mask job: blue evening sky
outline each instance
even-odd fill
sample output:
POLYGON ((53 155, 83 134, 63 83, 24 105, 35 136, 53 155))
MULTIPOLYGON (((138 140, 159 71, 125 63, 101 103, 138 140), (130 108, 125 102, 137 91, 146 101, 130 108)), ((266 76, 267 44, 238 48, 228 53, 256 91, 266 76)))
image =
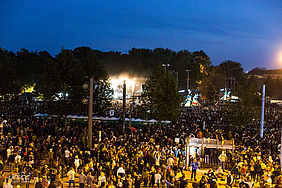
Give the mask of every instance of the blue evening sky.
POLYGON ((157 47, 168 48, 176 51, 186 49, 190 51, 203 50, 210 56, 214 66, 225 60, 233 60, 241 63, 246 71, 256 67, 281 68, 277 61, 278 52, 282 54, 282 0, 276 0, 149 0, 24 0, 0 0, 0 47, 14 51, 24 48, 33 51, 47 50, 53 55, 59 53, 61 48, 71 49, 81 46, 85 46, 104 51, 120 51, 126 54, 131 47, 140 48, 148 48, 152 49, 157 47))

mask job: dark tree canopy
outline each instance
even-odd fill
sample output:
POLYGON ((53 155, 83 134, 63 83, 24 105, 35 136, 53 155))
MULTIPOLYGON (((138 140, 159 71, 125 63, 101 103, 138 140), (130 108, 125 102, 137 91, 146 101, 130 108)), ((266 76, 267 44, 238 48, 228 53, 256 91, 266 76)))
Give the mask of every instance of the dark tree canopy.
MULTIPOLYGON (((86 106, 80 102, 88 96, 87 90, 83 89, 82 85, 89 82, 89 76, 93 77, 95 82, 94 101, 95 106, 94 110, 97 115, 105 113, 108 109, 110 102, 112 92, 108 81, 109 75, 115 75, 125 73, 149 78, 145 95, 151 99, 146 103, 146 107, 150 110, 149 116, 152 118, 176 120, 179 112, 174 110, 179 107, 179 99, 176 91, 187 88, 187 70, 190 70, 189 83, 190 89, 200 89, 202 98, 211 101, 218 98, 220 88, 231 88, 234 95, 240 97, 240 105, 234 106, 233 111, 235 115, 240 114, 238 110, 246 109, 252 112, 256 107, 257 98, 254 93, 259 89, 264 82, 267 86, 266 89, 269 96, 277 98, 281 96, 281 80, 269 78, 262 80, 256 78, 252 78, 255 82, 251 81, 249 76, 245 75, 240 63, 235 62, 228 60, 223 62, 217 66, 211 66, 211 61, 207 54, 203 51, 190 52, 187 50, 175 51, 168 49, 161 48, 151 49, 142 49, 132 48, 126 55, 116 51, 104 52, 86 47, 79 47, 72 50, 68 49, 62 49, 59 53, 54 56, 45 51, 33 52, 23 49, 15 53, 4 49, 0 48, 0 94, 3 101, 11 101, 18 98, 18 94, 25 90, 29 86, 34 86, 33 94, 44 101, 40 108, 41 112, 61 114, 74 114, 86 112, 86 106), (240 106, 244 104, 254 107, 250 109, 240 106), (159 93, 154 93, 154 87, 159 88, 159 93), (163 95, 168 94, 159 98, 153 95, 163 95), (163 64, 168 65, 165 70, 163 64), (171 97, 176 100, 172 102, 171 97), (165 102, 168 106, 164 108, 165 102)), ((260 73, 266 70, 256 68, 252 71, 252 74, 260 73)), ((273 73, 268 71, 267 74, 273 73)))
POLYGON ((182 110, 181 105, 183 101, 183 97, 179 94, 175 77, 165 69, 159 66, 157 66, 154 71, 150 76, 147 82, 146 81, 143 97, 143 106, 146 110, 147 114, 147 118, 155 118, 160 121, 165 120, 177 121, 182 110))

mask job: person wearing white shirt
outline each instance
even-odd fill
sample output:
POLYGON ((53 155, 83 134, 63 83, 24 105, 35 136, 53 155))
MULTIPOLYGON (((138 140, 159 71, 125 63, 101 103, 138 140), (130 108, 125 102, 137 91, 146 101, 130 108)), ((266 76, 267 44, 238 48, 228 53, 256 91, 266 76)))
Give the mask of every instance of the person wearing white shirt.
POLYGON ((98 185, 102 187, 104 187, 106 184, 106 178, 104 172, 101 172, 101 174, 98 179, 99 180, 98 185))
POLYGON ((75 168, 75 172, 77 172, 77 170, 80 165, 80 160, 76 154, 76 156, 74 162, 75 168))
POLYGON ((12 147, 12 146, 8 148, 7 151, 7 160, 9 160, 9 156, 11 155, 13 150, 12 147))
POLYGON ((156 175, 155 173, 155 185, 156 183, 158 187, 159 187, 161 180, 161 175, 158 171, 156 175))
POLYGON ((168 165, 172 167, 174 163, 174 160, 171 155, 167 160, 168 165))
POLYGON ((17 167, 18 165, 21 161, 21 155, 17 154, 17 156, 15 158, 15 163, 17 167))
POLYGON ((68 158, 70 154, 70 151, 66 149, 65 152, 65 157, 68 158))
POLYGON ((124 177, 125 175, 125 171, 123 167, 121 166, 122 167, 118 168, 117 172, 117 176, 119 176, 124 177))
POLYGON ((72 167, 69 172, 68 171, 67 175, 69 179, 69 188, 71 187, 71 183, 73 183, 73 187, 75 187, 75 181, 74 183, 75 177, 75 172, 72 167))

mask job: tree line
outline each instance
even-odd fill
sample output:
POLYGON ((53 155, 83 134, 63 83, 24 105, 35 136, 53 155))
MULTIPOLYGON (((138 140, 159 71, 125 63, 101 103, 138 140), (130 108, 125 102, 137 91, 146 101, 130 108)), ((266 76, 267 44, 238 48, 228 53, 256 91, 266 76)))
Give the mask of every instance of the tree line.
MULTIPOLYGON (((119 52, 104 52, 86 47, 79 47, 72 50, 68 49, 62 49, 59 53, 54 56, 45 51, 36 52, 31 52, 25 49, 15 52, 0 48, 0 93, 2 103, 6 103, 17 99, 19 93, 24 92, 27 87, 34 87, 33 94, 44 101, 41 105, 39 111, 43 113, 58 114, 77 114, 86 113, 87 109, 86 105, 82 103, 82 99, 87 99, 88 91, 81 86, 87 84, 90 76, 94 78, 94 112, 101 115, 106 113, 110 106, 110 102, 112 94, 109 83, 109 75, 115 75, 123 73, 128 73, 132 75, 140 75, 148 78, 146 85, 148 86, 144 93, 148 100, 144 103, 155 118, 161 119, 168 115, 170 119, 177 120, 182 100, 177 91, 187 87, 187 70, 191 70, 189 77, 189 87, 193 89, 200 89, 202 97, 206 102, 215 102, 219 97, 221 88, 231 88, 233 93, 238 96, 241 100, 248 104, 257 105, 257 101, 253 101, 245 98, 257 99, 256 93, 260 91, 261 83, 257 82, 254 77, 245 74, 240 63, 229 60, 223 62, 217 66, 213 66, 211 61, 207 54, 203 51, 190 52, 187 50, 182 50, 177 52, 169 49, 160 48, 152 49, 140 49, 132 48, 126 55, 119 52), (168 111, 156 112, 156 105, 168 111), (167 97, 174 94, 176 103, 169 101, 173 96, 167 97), (157 88, 153 93, 148 88, 157 88), (167 108, 163 105, 167 103, 167 108), (166 65, 165 69, 162 65, 166 65), (164 98, 157 98, 161 96, 164 98)), ((262 82, 272 85, 272 81, 268 79, 262 82)))

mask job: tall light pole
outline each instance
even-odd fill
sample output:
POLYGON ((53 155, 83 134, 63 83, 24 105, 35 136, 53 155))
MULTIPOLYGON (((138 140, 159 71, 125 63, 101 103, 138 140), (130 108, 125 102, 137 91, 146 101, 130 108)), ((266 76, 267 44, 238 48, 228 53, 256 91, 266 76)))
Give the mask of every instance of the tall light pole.
POLYGON ((123 87, 123 112, 122 117, 123 123, 122 127, 123 125, 123 131, 125 131, 125 116, 126 102, 126 80, 124 80, 123 87))
POLYGON ((265 100, 265 85, 263 85, 262 94, 262 103, 261 118, 261 122, 260 135, 261 140, 263 137, 264 121, 264 114, 265 100))
POLYGON ((187 74, 187 90, 188 92, 189 86, 190 77, 189 72, 192 70, 186 70, 187 74))
POLYGON ((165 69, 166 71, 167 67, 169 67, 171 65, 169 64, 162 64, 162 65, 165 69))
POLYGON ((91 150, 92 148, 92 134, 93 118, 93 84, 94 80, 93 82, 93 77, 90 77, 89 94, 89 102, 88 119, 88 146, 91 150))

